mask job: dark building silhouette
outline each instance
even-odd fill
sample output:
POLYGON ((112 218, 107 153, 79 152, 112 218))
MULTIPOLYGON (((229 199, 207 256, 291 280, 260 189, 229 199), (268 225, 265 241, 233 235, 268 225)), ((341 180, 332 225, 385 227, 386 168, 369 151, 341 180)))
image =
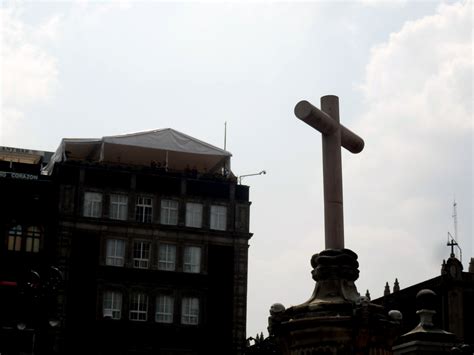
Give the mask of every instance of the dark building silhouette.
POLYGON ((464 272, 461 262, 452 253, 449 258, 443 262, 441 269, 441 275, 403 289, 399 287, 397 279, 395 283, 394 292, 386 292, 383 297, 373 300, 374 303, 382 305, 388 310, 399 310, 403 315, 403 320, 401 326, 402 335, 415 328, 420 321, 416 313, 417 309, 416 296, 421 290, 426 289, 434 291, 436 295, 434 323, 437 327, 456 335, 457 341, 467 344, 474 345, 474 274, 473 259, 472 260, 468 272, 464 272))
POLYGON ((29 353, 39 346, 47 344, 55 330, 49 325, 49 321, 56 326, 55 313, 54 294, 44 292, 52 283, 45 284, 58 276, 50 270, 53 265, 55 246, 55 225, 56 219, 55 190, 50 178, 41 175, 41 170, 53 153, 7 147, 0 147, 0 242, 0 354, 8 354, 29 353))
POLYGON ((230 168, 230 153, 171 129, 166 129, 128 135, 90 139, 63 139, 60 146, 43 171, 50 187, 48 203, 54 204, 46 218, 54 231, 48 253, 52 255, 50 263, 58 266, 65 280, 57 290, 55 309, 60 321, 54 340, 54 349, 63 354, 240 354, 245 346, 246 324, 247 264, 249 232, 249 191, 247 186, 239 185, 230 168))

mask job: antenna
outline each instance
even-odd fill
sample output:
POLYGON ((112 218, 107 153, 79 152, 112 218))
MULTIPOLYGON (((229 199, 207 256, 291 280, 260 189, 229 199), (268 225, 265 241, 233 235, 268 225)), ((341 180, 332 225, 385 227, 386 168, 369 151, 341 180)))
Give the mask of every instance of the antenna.
POLYGON ((462 264, 462 250, 457 241, 458 237, 457 229, 457 204, 455 200, 454 199, 453 206, 453 216, 452 214, 454 225, 454 236, 452 236, 448 231, 448 239, 447 246, 451 246, 451 257, 455 257, 454 251, 454 247, 455 245, 458 249, 460 254, 460 261, 462 264))
POLYGON ((225 124, 224 137, 224 150, 226 150, 226 139, 227 127, 227 123, 225 120, 225 124))
POLYGON ((453 206, 453 215, 452 215, 454 223, 454 237, 457 241, 458 237, 457 215, 457 204, 455 200, 454 199, 453 206))

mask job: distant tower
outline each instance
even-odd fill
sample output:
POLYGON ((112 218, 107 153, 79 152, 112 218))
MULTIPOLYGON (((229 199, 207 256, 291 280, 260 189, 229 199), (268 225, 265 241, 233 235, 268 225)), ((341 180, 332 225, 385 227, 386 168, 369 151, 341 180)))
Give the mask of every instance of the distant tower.
POLYGON ((371 297, 368 288, 366 291, 365 297, 366 296, 369 301, 371 300, 371 297))
POLYGON ((387 281, 385 287, 384 292, 384 296, 390 295, 390 288, 388 283, 387 281))

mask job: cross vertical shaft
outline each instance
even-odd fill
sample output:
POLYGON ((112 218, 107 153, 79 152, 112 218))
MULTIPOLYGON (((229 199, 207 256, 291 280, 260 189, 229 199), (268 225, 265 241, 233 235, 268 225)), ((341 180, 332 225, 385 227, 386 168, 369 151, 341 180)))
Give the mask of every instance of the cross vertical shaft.
POLYGON ((356 154, 362 151, 364 147, 364 140, 344 126, 340 124, 339 111, 339 100, 337 96, 331 95, 321 97, 321 110, 315 107, 307 101, 300 101, 295 107, 295 116, 322 134, 323 172, 324 198, 325 232, 325 245, 326 249, 344 249, 343 199, 342 180, 341 146, 353 153, 356 154))
POLYGON ((341 147, 341 134, 339 112, 339 101, 337 96, 330 95, 321 97, 321 110, 329 115, 337 123, 337 127, 332 134, 322 134, 323 173, 324 199, 325 233, 325 245, 326 249, 344 249, 343 197, 342 176, 341 147))

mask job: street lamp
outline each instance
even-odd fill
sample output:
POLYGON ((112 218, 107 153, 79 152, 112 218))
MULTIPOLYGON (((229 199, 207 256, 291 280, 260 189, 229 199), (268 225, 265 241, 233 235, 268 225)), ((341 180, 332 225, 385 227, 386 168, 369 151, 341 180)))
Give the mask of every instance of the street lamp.
POLYGON ((267 171, 263 170, 258 173, 248 174, 239 176, 239 184, 241 184, 242 180, 243 177, 254 176, 259 175, 266 174, 266 172, 267 171))

